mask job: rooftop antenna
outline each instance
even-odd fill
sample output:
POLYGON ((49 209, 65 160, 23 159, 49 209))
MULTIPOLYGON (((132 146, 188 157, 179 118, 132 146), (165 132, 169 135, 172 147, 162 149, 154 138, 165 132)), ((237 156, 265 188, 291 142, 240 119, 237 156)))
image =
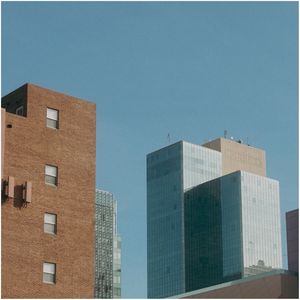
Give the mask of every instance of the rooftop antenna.
POLYGON ((247 136, 247 142, 246 142, 249 147, 250 145, 249 138, 247 136))
POLYGON ((227 130, 224 130, 224 137, 226 140, 227 136, 227 130))
POLYGON ((170 134, 169 132, 167 137, 168 139, 168 143, 170 144, 171 143, 170 134))

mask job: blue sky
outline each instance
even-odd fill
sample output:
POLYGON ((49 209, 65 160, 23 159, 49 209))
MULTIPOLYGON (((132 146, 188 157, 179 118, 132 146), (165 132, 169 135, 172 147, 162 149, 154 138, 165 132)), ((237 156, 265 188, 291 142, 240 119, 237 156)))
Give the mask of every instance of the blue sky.
POLYGON ((221 2, 164 3, 154 2, 101 2, 2 2, 2 96, 23 84, 29 82, 95 102, 97 106, 97 187, 113 192, 118 201, 119 229, 123 239, 122 260, 122 297, 146 298, 146 154, 168 144, 168 132, 172 143, 181 139, 200 144, 223 135, 225 128, 229 135, 249 141, 252 145, 267 150, 267 176, 280 180, 282 221, 285 211, 298 208, 298 2, 221 2))

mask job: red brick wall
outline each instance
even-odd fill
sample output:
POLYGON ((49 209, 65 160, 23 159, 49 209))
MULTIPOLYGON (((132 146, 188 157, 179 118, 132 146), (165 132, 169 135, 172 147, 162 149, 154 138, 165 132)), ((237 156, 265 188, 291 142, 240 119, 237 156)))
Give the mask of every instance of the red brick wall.
POLYGON ((286 213, 286 227, 287 241, 288 263, 288 269, 291 271, 295 272, 299 272, 299 211, 297 208, 296 210, 290 211, 286 213))
POLYGON ((95 142, 96 119, 95 104, 29 84, 23 88, 28 88, 27 117, 23 117, 6 113, 5 125, 11 124, 13 128, 5 128, 4 179, 8 176, 14 176, 16 181, 15 198, 2 203, 2 298, 92 298, 94 294, 94 252, 95 236, 94 232, 95 214, 95 142), (26 208, 21 206, 21 201, 17 196, 18 185, 24 184, 27 180, 32 182, 32 201, 26 208), (56 284, 52 285, 43 283, 43 261, 56 263, 56 284), (45 212, 57 214, 57 235, 45 234, 43 228, 45 212), (56 188, 45 184, 45 164, 58 166, 58 184, 56 188), (46 127, 46 111, 47 107, 59 109, 59 129, 51 129, 46 127))
POLYGON ((217 288, 213 289, 210 291, 200 293, 196 291, 185 296, 178 297, 184 299, 188 298, 193 299, 213 298, 218 299, 230 298, 234 299, 265 298, 271 299, 278 298, 298 298, 298 277, 293 275, 283 274, 276 274, 278 275, 265 276, 265 277, 249 281, 237 283, 230 286, 217 288))

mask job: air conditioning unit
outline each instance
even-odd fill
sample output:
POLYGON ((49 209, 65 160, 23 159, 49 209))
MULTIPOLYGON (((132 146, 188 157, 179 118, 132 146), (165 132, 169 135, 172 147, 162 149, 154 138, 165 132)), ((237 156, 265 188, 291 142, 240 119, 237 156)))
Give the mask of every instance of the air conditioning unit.
POLYGON ((27 182, 26 180, 25 185, 23 189, 23 201, 27 203, 31 203, 32 193, 32 182, 28 181, 27 182))
POLYGON ((15 178, 11 176, 8 176, 8 183, 7 185, 8 189, 6 195, 10 198, 14 198, 14 192, 15 182, 15 178))

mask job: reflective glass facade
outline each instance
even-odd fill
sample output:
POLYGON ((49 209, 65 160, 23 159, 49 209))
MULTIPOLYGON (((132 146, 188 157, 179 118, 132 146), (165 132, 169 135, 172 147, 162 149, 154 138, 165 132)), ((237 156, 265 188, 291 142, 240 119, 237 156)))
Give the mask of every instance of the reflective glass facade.
POLYGON ((95 298, 120 298, 121 294, 121 239, 119 235, 117 235, 116 216, 116 202, 113 197, 112 193, 100 190, 96 190, 96 209, 95 228, 96 238, 95 261, 95 298))
POLYGON ((282 257, 280 212, 279 187, 278 181, 268 178, 259 176, 249 173, 241 172, 241 178, 242 220, 243 252, 244 274, 246 276, 259 273, 265 270, 270 270, 270 267, 275 268, 282 268, 282 257))
POLYGON ((199 184, 213 179, 222 176, 222 166, 221 153, 217 151, 213 150, 194 144, 183 141, 182 143, 183 151, 183 187, 184 191, 199 184))
POLYGON ((189 190, 185 194, 184 208, 185 240, 185 271, 186 291, 190 291, 222 282, 223 271, 222 268, 222 224, 222 214, 220 196, 220 180, 214 180, 189 190))
POLYGON ((282 268, 280 218, 279 188, 278 181, 242 171, 238 171, 202 184, 191 189, 185 193, 185 254, 186 292, 220 283, 272 270, 272 268, 282 268))
POLYGON ((242 274, 242 236, 241 234, 242 230, 241 207, 241 180, 240 171, 218 178, 220 185, 220 194, 222 217, 222 234, 223 262, 222 266, 223 270, 223 277, 222 281, 229 281, 241 278, 242 274))
POLYGON ((214 150, 182 141, 149 154, 147 157, 147 236, 148 298, 157 298, 166 297, 184 292, 185 288, 184 247, 184 236, 183 209, 184 191, 195 185, 199 184, 217 177, 221 175, 221 154, 214 150))

